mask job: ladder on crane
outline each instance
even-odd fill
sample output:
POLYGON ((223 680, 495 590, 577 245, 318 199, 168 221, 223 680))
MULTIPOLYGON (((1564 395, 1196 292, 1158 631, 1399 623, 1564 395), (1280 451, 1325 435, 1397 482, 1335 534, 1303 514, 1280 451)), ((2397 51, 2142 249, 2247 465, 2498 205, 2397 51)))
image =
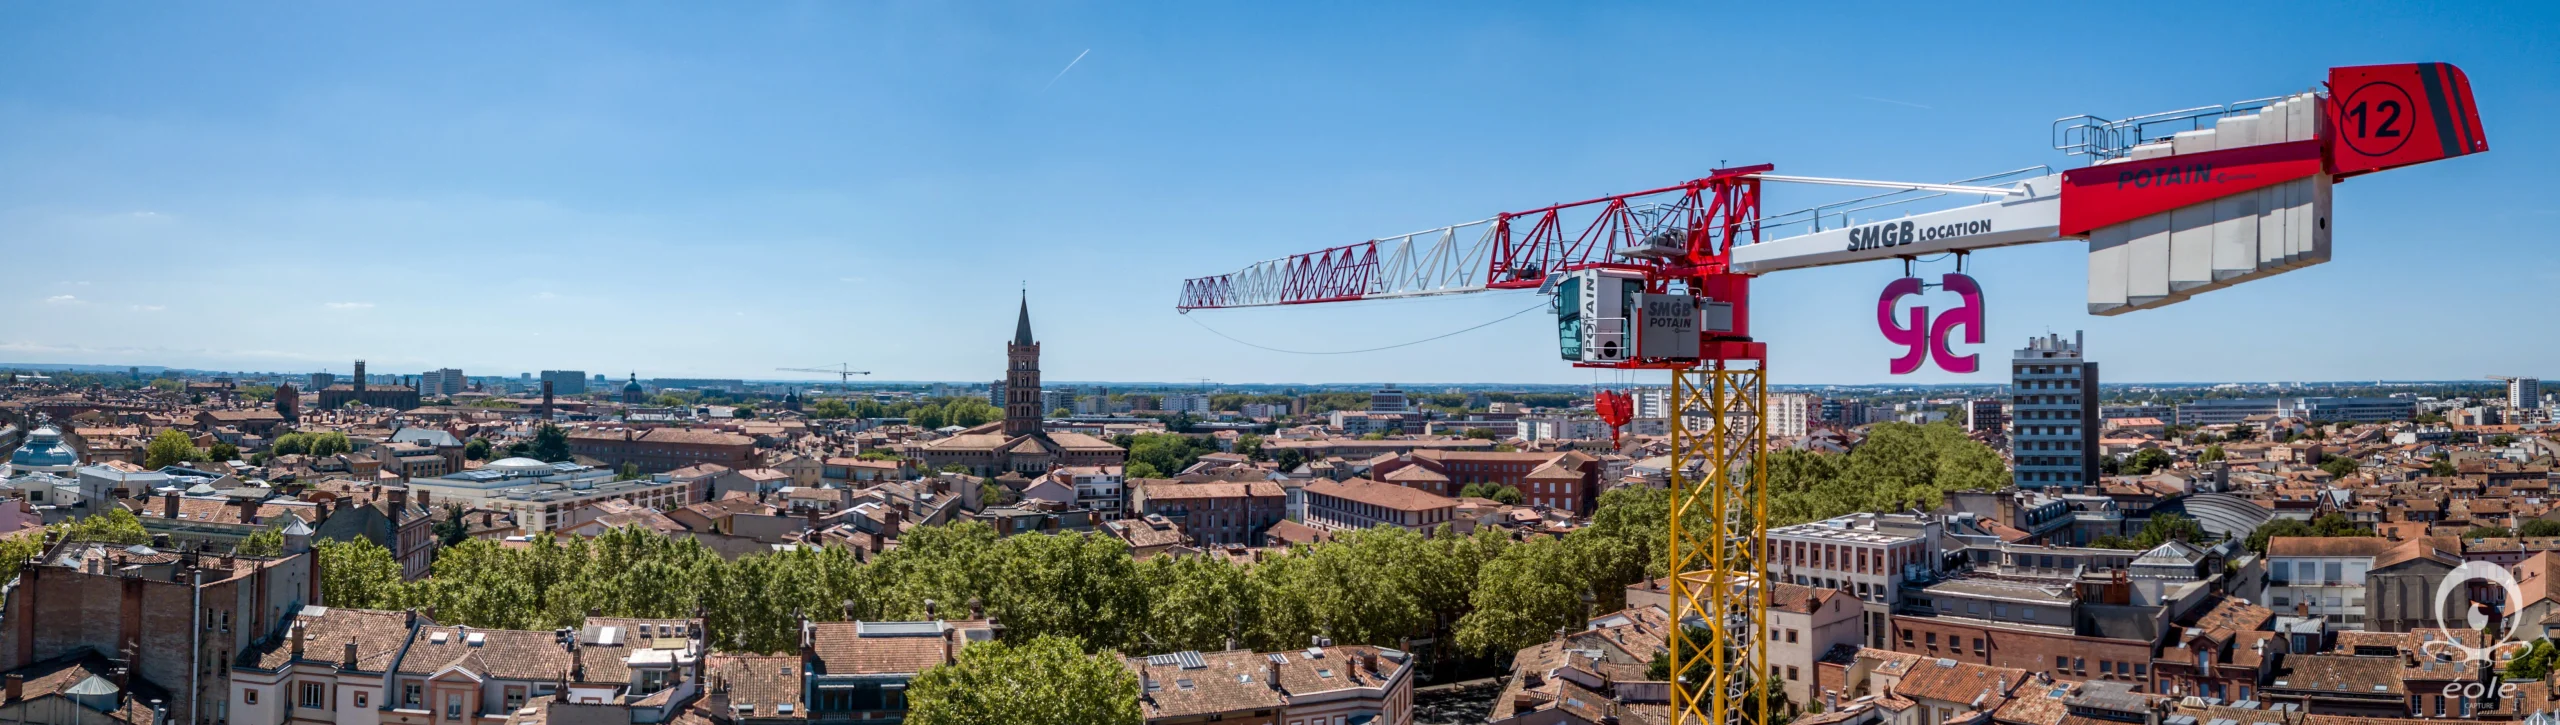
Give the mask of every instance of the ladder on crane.
MULTIPOLYGON (((2352 176, 2488 150, 2466 76, 2447 63, 2331 68, 2326 90, 2121 119, 2075 116, 2054 122, 2054 148, 2094 163, 2057 174, 2038 167, 1949 183, 1911 183, 1779 175, 1767 164, 1726 168, 1681 184, 1533 209, 1252 263, 1234 272, 1185 280, 1176 303, 1178 311, 1371 300, 1533 289, 1554 296, 1562 357, 1579 367, 1670 372, 1671 511, 1667 553, 1676 621, 1701 624, 1702 641, 1681 625, 1670 628, 1671 672, 1706 663, 1705 681, 1671 683, 1672 710, 1682 723, 1767 724, 1767 702, 1748 693, 1765 685, 1771 557, 1766 545, 1767 349, 1750 335, 1749 286, 1755 276, 1806 268, 1956 253, 2027 244, 2078 240, 2088 245, 2089 312, 2106 316, 2173 304, 2193 295, 2329 260, 2329 185, 2352 176), (1764 182, 1880 188, 1880 194, 1764 218, 1760 207, 1764 182), (1857 212, 1949 195, 1984 197, 1979 203, 1881 221, 1858 222, 1857 212)), ((1878 312, 1890 328, 1896 287, 1889 287, 1878 312)))

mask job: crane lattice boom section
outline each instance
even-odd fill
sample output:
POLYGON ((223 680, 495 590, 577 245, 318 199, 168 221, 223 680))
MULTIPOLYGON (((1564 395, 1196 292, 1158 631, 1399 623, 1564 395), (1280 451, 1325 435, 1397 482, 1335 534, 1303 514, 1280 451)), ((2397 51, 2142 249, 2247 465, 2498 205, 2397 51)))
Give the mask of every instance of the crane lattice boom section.
POLYGON ((1722 170, 1709 177, 1676 185, 1497 215, 1490 218, 1253 263, 1235 272, 1185 280, 1178 305, 1183 310, 1299 304, 1397 298, 1538 287, 1549 273, 1601 266, 1637 267, 1618 253, 1645 247, 1691 249, 1691 229, 1703 229, 1709 238, 1697 249, 1724 249, 1728 235, 1745 234, 1756 240, 1757 225, 1741 229, 1706 223, 1716 202, 1713 191, 1721 180, 1768 171, 1763 165, 1722 170))

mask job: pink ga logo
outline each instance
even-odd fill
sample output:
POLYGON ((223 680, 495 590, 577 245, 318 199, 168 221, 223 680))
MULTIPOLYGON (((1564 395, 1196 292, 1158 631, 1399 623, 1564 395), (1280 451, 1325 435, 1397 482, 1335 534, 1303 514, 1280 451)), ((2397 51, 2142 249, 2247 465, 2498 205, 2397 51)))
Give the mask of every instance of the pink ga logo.
POLYGON ((1978 355, 1954 355, 1948 346, 1956 327, 1963 327, 1965 345, 1984 343, 1984 317, 1980 288, 1974 279, 1962 274, 1949 273, 1942 277, 1941 287, 1960 296, 1960 305, 1940 315, 1932 323, 1927 305, 1915 305, 1908 310, 1910 323, 1906 326, 1899 324, 1894 315, 1896 304, 1903 297, 1921 293, 1925 285, 1919 277, 1908 277, 1895 280, 1886 286, 1879 300, 1877 315, 1880 328, 1888 341, 1906 347, 1907 353, 1890 361, 1890 374, 1901 375, 1917 371, 1925 359, 1934 359, 1938 367, 1952 373, 1972 373, 1978 370, 1978 355))

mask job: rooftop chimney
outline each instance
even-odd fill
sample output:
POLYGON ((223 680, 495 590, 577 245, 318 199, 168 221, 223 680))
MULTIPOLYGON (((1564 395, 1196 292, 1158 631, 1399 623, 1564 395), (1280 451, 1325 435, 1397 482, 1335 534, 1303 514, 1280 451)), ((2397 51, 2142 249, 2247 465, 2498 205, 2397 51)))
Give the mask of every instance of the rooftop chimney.
POLYGON ((287 633, 290 643, 291 659, 298 660, 304 656, 304 643, 305 635, 302 624, 298 621, 289 626, 287 633))
POLYGON ((355 669, 359 658, 357 641, 355 637, 350 636, 344 646, 344 654, 341 667, 348 669, 355 669))
POLYGON ((5 674, 5 686, 6 702, 17 702, 23 700, 24 674, 14 673, 5 674))

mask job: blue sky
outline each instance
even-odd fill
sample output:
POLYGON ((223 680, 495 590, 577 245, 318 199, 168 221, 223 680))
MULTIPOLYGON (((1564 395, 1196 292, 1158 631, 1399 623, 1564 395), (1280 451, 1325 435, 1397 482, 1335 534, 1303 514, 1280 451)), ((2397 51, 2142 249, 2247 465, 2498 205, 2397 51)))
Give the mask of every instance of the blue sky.
MULTIPOLYGON (((1594 376, 1556 361, 1550 320, 1538 312, 1438 342, 1364 355, 1281 356, 1220 339, 1171 310, 1179 281, 1257 259, 1696 177, 1719 163, 1771 162, 1790 174, 1932 181, 2073 159, 2048 150, 2048 122, 2079 112, 2111 117, 2301 91, 2336 65, 2437 60, 2460 64, 2474 81, 2493 152, 2359 179, 2337 189, 2335 261, 2149 312, 2098 319, 2082 313, 2083 249, 2057 243, 1979 255, 1994 360, 2032 335, 2085 329, 2110 381, 2560 377, 2560 339, 2552 335, 2555 140, 2537 130, 2560 110, 2560 11, 2550 4, 2152 4, 2137 12, 1973 3, 1964 14, 1887 4, 1764 11, 1711 4, 886 3, 18 4, 0 6, 0 297, 0 360, 340 372, 357 356, 386 371, 454 365, 477 375, 561 368, 652 376, 775 377, 770 368, 849 362, 891 379, 995 379, 1019 288, 1027 281, 1051 380, 1582 382, 1594 376)), ((1871 264, 1762 278, 1755 320, 1780 383, 1883 383, 1892 349, 1875 330, 1871 300, 1900 268, 1871 264)), ((1195 313, 1198 323, 1273 347, 1335 351, 1419 339, 1509 315, 1535 299, 1499 297, 1195 313)), ((1778 190, 1771 211, 1830 199, 1820 191, 1778 190)), ((1917 383, 1991 378, 1909 375, 1917 383)))

